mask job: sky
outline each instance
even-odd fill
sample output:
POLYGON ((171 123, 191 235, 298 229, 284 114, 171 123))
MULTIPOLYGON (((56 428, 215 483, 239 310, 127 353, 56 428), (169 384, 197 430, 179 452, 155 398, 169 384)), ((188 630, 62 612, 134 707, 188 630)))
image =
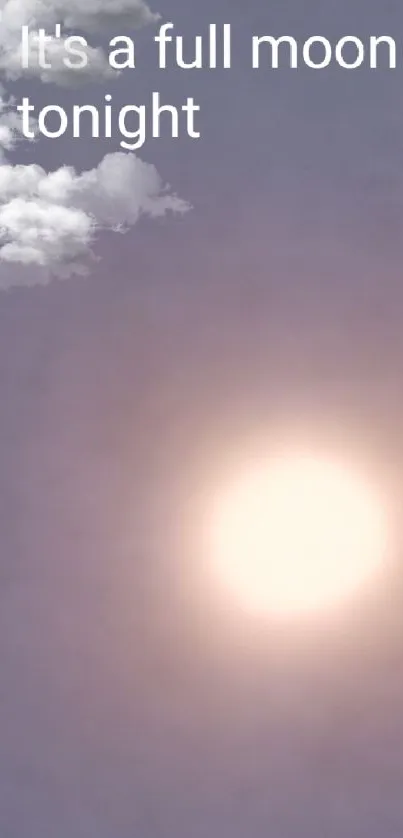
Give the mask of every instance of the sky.
MULTIPOLYGON (((252 34, 292 34, 296 37, 389 34, 401 40, 403 12, 398 0, 287 0, 204 0, 163 0, 151 8, 188 37, 206 30, 210 22, 231 23, 235 46, 232 70, 158 71, 150 49, 153 28, 144 5, 127 0, 122 7, 135 9, 140 66, 112 82, 115 102, 142 102, 156 89, 173 105, 192 95, 201 107, 201 139, 152 139, 137 153, 142 165, 113 157, 112 181, 103 176, 102 159, 119 151, 119 140, 39 139, 5 149, 0 170, 0 229, 9 224, 0 252, 0 498, 1 531, 0 590, 0 833, 3 838, 212 838, 397 838, 403 831, 402 580, 399 554, 391 574, 370 599, 301 632, 287 632, 245 620, 231 607, 204 598, 197 582, 190 510, 206 470, 213 470, 226 448, 242 447, 250 436, 288 425, 361 453, 400 506, 403 349, 401 263, 403 125, 400 70, 251 70, 248 48, 252 34), (24 234, 39 221, 35 201, 47 223, 72 222, 71 207, 83 225, 28 253, 24 234), (99 227, 87 276, 75 269, 89 256, 84 224, 94 217, 99 227), (65 165, 73 167, 63 198, 47 175, 65 165), (33 163, 41 167, 31 194, 14 167, 33 163), (124 235, 109 230, 118 220, 129 228, 124 235), (79 173, 95 170, 88 188, 79 173)), ((101 74, 79 90, 12 74, 15 43, 10 17, 0 36, 3 97, 30 95, 37 104, 101 101, 112 85, 101 74)), ((94 35, 97 12, 88 20, 84 0, 72 6, 72 25, 94 35)), ((9 145, 15 140, 15 125, 8 115, 9 145)))

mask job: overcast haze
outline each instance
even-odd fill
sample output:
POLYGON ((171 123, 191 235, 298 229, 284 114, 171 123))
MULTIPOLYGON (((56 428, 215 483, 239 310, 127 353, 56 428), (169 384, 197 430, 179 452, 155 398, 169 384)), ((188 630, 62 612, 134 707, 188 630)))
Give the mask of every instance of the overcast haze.
MULTIPOLYGON (((394 35, 403 50, 403 10, 400 2, 366 0, 162 1, 151 8, 188 36, 206 31, 209 22, 233 24, 234 56, 232 71, 158 71, 150 46, 153 28, 143 4, 137 3, 139 70, 75 90, 34 79, 3 80, 8 96, 30 95, 37 105, 100 102, 109 90, 118 104, 143 103, 157 89, 168 103, 181 105, 188 95, 201 105, 201 140, 162 138, 147 142, 119 179, 119 201, 110 203, 110 180, 101 178, 103 156, 119 153, 119 140, 64 139, 13 144, 8 133, 0 176, 0 224, 11 246, 0 262, 0 496, 1 500, 0 717, 0 833, 3 838, 364 838, 397 838, 403 833, 402 616, 400 556, 394 574, 370 601, 303 637, 277 635, 222 610, 195 590, 187 513, 200 476, 226 446, 284 421, 355 443, 399 502, 402 459, 403 302, 402 269, 403 151, 402 70, 251 71, 249 47, 251 34, 326 35, 394 35), (55 218, 55 202, 67 231, 50 249, 39 240, 27 252, 26 224, 55 218), (30 163, 44 167, 31 195, 41 208, 27 210, 13 166, 30 163), (66 163, 76 169, 66 193, 50 196, 48 174, 66 163), (88 255, 87 218, 96 219, 95 261, 88 255), (80 172, 95 170, 96 188, 81 188, 80 172), (37 261, 57 267, 51 282, 37 261), (91 268, 85 277, 75 271, 83 260, 91 268), (80 227, 71 228, 71 211, 79 212, 80 227), (111 231, 117 222, 128 226, 125 235, 111 231)), ((85 19, 83 0, 71 24, 93 34, 96 24, 85 19)), ((113 33, 108 26, 93 42, 102 46, 113 33)))

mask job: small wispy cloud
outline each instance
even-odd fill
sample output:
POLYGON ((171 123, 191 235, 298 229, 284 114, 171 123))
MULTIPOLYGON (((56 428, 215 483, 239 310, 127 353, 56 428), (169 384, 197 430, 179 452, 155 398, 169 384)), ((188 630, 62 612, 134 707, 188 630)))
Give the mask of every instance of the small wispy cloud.
MULTIPOLYGON (((0 165, 6 160, 6 155, 12 151, 18 143, 24 139, 22 131, 22 123, 20 114, 16 110, 16 103, 13 97, 8 95, 4 88, 0 84, 0 165)), ((33 123, 32 128, 35 130, 37 126, 33 123)))

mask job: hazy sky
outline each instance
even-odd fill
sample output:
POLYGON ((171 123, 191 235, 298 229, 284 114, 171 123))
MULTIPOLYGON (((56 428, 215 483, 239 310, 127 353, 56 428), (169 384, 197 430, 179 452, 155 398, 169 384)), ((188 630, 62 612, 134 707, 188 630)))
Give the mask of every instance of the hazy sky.
MULTIPOLYGON (((141 221, 123 236, 106 232, 96 244, 97 261, 90 276, 0 292, 0 494, 1 498, 0 717, 0 833, 3 838, 393 838, 402 835, 403 722, 401 712, 403 643, 400 575, 367 606, 318 626, 309 637, 281 636, 224 612, 195 592, 187 514, 200 477, 225 446, 281 421, 356 443, 400 498, 403 351, 402 224, 403 180, 402 68, 396 71, 250 71, 250 34, 341 35, 392 34, 403 45, 403 10, 398 0, 287 0, 162 1, 156 9, 185 35, 200 33, 211 22, 231 22, 236 44, 232 71, 157 72, 149 51, 150 31, 139 35, 142 71, 128 72, 112 88, 116 101, 138 103, 157 89, 173 104, 192 94, 202 107, 202 140, 162 138, 148 143, 139 153, 192 209, 188 213, 141 221)), ((67 162, 80 170, 96 167, 105 153, 118 151, 118 142, 63 140, 18 147, 12 162, 37 162, 51 170, 67 162)), ((15 86, 42 102, 101 101, 107 84, 74 92, 26 81, 15 86)))

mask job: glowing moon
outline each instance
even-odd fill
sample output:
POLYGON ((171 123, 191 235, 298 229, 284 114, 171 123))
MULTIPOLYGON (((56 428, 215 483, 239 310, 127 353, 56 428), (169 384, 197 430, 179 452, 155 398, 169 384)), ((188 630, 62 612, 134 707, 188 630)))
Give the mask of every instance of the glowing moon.
POLYGON ((384 562, 388 536, 385 503, 364 479, 330 460, 307 456, 280 456, 259 464, 242 473, 215 498, 208 528, 208 555, 214 577, 236 598, 240 606, 262 612, 283 615, 299 614, 327 607, 345 598, 368 581, 384 562))

